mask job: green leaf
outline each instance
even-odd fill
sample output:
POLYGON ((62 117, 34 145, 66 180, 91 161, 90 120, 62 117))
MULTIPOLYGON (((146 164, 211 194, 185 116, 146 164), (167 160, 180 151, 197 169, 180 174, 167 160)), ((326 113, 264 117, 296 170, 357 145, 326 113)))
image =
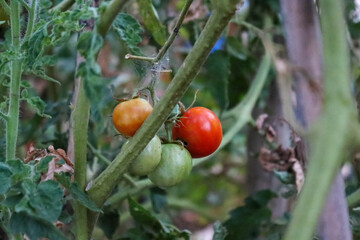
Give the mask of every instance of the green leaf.
POLYGON ((90 56, 95 56, 102 47, 103 45, 103 40, 101 36, 95 32, 90 32, 86 31, 88 32, 83 32, 80 36, 78 40, 77 47, 77 49, 82 56, 86 58, 90 56))
POLYGON ((48 169, 48 165, 54 157, 55 156, 47 156, 43 158, 42 158, 39 163, 36 164, 36 171, 40 173, 46 172, 48 169))
POLYGON ((108 239, 112 239, 112 236, 117 228, 119 223, 119 214, 115 211, 113 212, 107 212, 103 214, 100 215, 98 222, 99 227, 103 230, 105 234, 108 239))
POLYGON ((11 185, 11 178, 12 172, 7 164, 0 162, 0 194, 4 194, 7 192, 11 185))
POLYGON ((37 114, 42 117, 51 118, 51 116, 44 113, 46 105, 44 101, 38 96, 34 96, 36 97, 25 98, 26 102, 34 109, 35 109, 37 114))
POLYGON ((286 171, 279 171, 275 169, 273 171, 275 176, 284 184, 296 184, 296 179, 294 174, 286 171))
POLYGON ((30 200, 31 198, 30 204, 35 210, 37 216, 46 220, 53 222, 57 220, 60 215, 62 208, 63 191, 62 190, 57 182, 49 180, 50 181, 41 182, 39 183, 35 192, 30 195, 30 200))
MULTIPOLYGON (((186 230, 182 230, 182 231, 178 229, 174 226, 166 223, 158 219, 154 216, 141 205, 129 197, 128 199, 130 211, 130 213, 134 219, 137 225, 138 231, 147 236, 145 239, 166 239, 170 240, 175 239, 182 239, 189 240, 190 232, 186 230)), ((135 231, 131 234, 135 234, 136 238, 129 238, 132 239, 141 239, 139 235, 135 231)))
POLYGON ((14 234, 25 234, 32 240, 36 240, 40 238, 44 238, 60 240, 67 240, 67 238, 50 222, 44 220, 35 216, 31 216, 25 213, 21 212, 22 213, 16 213, 11 216, 9 227, 10 227, 10 231, 14 234))
MULTIPOLYGON (((32 171, 31 166, 30 166, 26 164, 22 161, 18 160, 11 160, 6 163, 10 166, 12 173, 13 171, 12 179, 13 183, 20 182, 21 182, 26 178, 30 178, 31 174, 32 176, 32 171)), ((33 180, 37 180, 35 175, 32 177, 34 177, 33 180)))
POLYGON ((206 77, 207 77, 206 83, 209 90, 221 109, 224 110, 228 108, 229 104, 228 89, 228 85, 230 73, 230 61, 228 55, 223 51, 216 51, 210 55, 205 64, 205 67, 207 71, 206 77))
POLYGON ((138 55, 142 55, 140 50, 137 45, 142 41, 141 35, 143 31, 140 24, 138 23, 136 19, 129 15, 124 13, 120 13, 116 18, 113 23, 113 26, 116 32, 119 36, 124 42, 132 53, 138 55))
POLYGON ((245 205, 237 208, 230 212, 231 218, 224 223, 224 226, 228 229, 228 234, 225 239, 230 240, 240 239, 245 240, 251 240, 255 239, 260 234, 260 230, 264 224, 270 223, 271 217, 271 213, 270 209, 266 206, 269 202, 269 201, 277 196, 276 194, 272 192, 267 190, 263 190, 258 192, 252 196, 245 199, 245 205))
POLYGON ((216 221, 213 226, 214 230, 213 240, 225 240, 225 238, 227 235, 228 234, 227 231, 226 227, 225 227, 220 223, 222 222, 216 221))
POLYGON ((137 0, 137 2, 139 6, 139 11, 145 25, 145 26, 151 33, 156 42, 160 45, 164 45, 167 39, 167 32, 166 27, 162 24, 154 7, 151 0, 137 0))
POLYGON ((75 200, 79 202, 82 205, 86 207, 90 210, 95 212, 99 212, 102 213, 102 211, 87 195, 78 188, 76 183, 71 183, 68 177, 64 174, 55 174, 55 176, 56 180, 68 190, 69 190, 75 200))

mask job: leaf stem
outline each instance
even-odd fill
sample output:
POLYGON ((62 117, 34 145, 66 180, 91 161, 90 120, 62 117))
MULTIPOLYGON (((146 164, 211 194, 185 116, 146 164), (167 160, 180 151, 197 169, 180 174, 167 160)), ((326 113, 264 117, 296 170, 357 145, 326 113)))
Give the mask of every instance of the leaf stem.
POLYGON ((30 37, 33 32, 34 27, 36 19, 37 10, 38 6, 38 0, 32 0, 32 2, 30 8, 28 10, 29 12, 28 23, 25 36, 24 39, 24 41, 27 41, 30 37))
POLYGON ((2 118, 6 121, 8 121, 8 116, 4 113, 0 111, 0 118, 2 118))
POLYGON ((173 42, 177 35, 179 31, 185 17, 190 7, 193 0, 187 0, 182 10, 174 28, 171 34, 168 39, 158 53, 155 58, 148 57, 136 56, 129 54, 125 55, 125 59, 132 59, 148 61, 153 63, 157 63, 165 54, 173 42))
POLYGON ((112 0, 108 5, 106 8, 106 10, 101 14, 99 22, 97 26, 98 33, 104 38, 112 23, 115 19, 118 14, 124 5, 128 0, 112 0))
MULTIPOLYGON (((6 123, 6 159, 8 160, 15 159, 16 148, 18 132, 19 114, 20 93, 21 69, 22 61, 16 58, 11 64, 11 71, 10 94, 10 98, 8 114, 8 120, 6 123)), ((19 57, 20 53, 20 5, 18 1, 10 1, 11 12, 10 17, 12 45, 15 52, 19 57)))
POLYGON ((65 0, 61 2, 57 5, 50 9, 51 12, 60 11, 62 12, 67 10, 72 7, 72 6, 75 2, 75 0, 65 0))
POLYGON ((349 195, 348 197, 347 195, 347 202, 349 207, 353 207, 358 203, 360 202, 360 189, 357 190, 349 195))
POLYGON ((343 1, 331 0, 320 0, 320 10, 321 8, 320 21, 322 23, 324 62, 324 107, 322 115, 315 131, 316 135, 311 145, 311 154, 305 183, 294 210, 293 215, 284 238, 286 240, 310 240, 312 236, 329 190, 340 165, 344 152, 346 146, 349 133, 349 123, 357 121, 351 111, 350 107, 352 104, 349 80, 350 80, 349 59, 346 38, 345 25, 343 10, 343 1), (313 193, 316 188, 316 194, 313 193))
POLYGON ((11 10, 10 11, 10 6, 7 4, 5 0, 0 0, 0 4, 7 14, 10 14, 11 10))

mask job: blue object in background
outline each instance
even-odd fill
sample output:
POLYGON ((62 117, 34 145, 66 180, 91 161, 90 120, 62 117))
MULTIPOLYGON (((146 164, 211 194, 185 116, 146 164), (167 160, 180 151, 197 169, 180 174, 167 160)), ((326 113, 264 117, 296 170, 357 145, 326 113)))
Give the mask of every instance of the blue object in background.
POLYGON ((210 53, 212 53, 219 50, 223 50, 224 48, 225 39, 224 37, 220 37, 215 44, 210 53))

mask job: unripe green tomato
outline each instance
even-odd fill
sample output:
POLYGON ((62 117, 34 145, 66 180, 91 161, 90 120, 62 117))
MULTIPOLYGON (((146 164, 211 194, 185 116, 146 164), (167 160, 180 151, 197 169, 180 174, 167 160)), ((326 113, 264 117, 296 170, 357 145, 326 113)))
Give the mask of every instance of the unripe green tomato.
MULTIPOLYGON (((129 167, 129 172, 134 175, 141 176, 142 176, 146 175, 155 170, 155 169, 158 165, 160 163, 161 157, 161 142, 159 138, 155 135, 145 148, 143 150, 137 158, 133 161, 129 167)), ((125 147, 128 142, 126 142, 123 147, 125 147)))
POLYGON ((190 153, 183 147, 179 145, 175 144, 164 144, 162 147, 161 160, 159 164, 155 170, 148 175, 149 179, 156 185, 163 188, 168 187, 174 186, 182 181, 190 174, 192 167, 192 159, 190 153))

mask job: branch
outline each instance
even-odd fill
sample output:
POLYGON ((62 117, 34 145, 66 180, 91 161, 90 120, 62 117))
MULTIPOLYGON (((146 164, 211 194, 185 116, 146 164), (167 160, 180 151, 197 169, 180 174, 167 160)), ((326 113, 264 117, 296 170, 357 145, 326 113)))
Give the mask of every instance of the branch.
POLYGON ((68 10, 75 2, 75 0, 65 0, 61 2, 57 5, 50 9, 50 12, 60 11, 62 12, 68 10))
POLYGON ((10 14, 10 7, 6 2, 5 0, 0 0, 0 4, 7 14, 10 14))
MULTIPOLYGON (((32 2, 30 8, 27 8, 28 12, 29 12, 28 23, 25 36, 24 39, 24 41, 27 41, 33 32, 34 24, 35 26, 36 16, 37 12, 38 0, 32 0, 32 2)), ((24 4, 28 5, 24 2, 24 4)))
POLYGON ((8 116, 4 113, 0 111, 0 118, 2 118, 6 121, 8 121, 8 116))
POLYGON ((321 118, 316 130, 316 137, 311 145, 311 150, 312 154, 309 163, 307 177, 301 194, 284 238, 286 240, 310 240, 314 231, 325 200, 333 179, 341 163, 341 158, 344 152, 349 131, 349 124, 351 120, 356 121, 356 118, 351 119, 352 115, 350 107, 352 104, 350 92, 349 75, 349 58, 346 40, 345 23, 343 14, 342 1, 332 0, 320 0, 320 8, 322 12, 320 16, 323 30, 324 70, 324 110, 321 118), (316 194, 313 193, 316 188, 316 194))
MULTIPOLYGON (((178 71, 173 80, 168 87, 166 92, 162 98, 134 136, 129 142, 126 149, 113 160, 112 162, 94 182, 90 188, 88 193, 91 198, 98 206, 102 206, 105 201, 122 177, 127 167, 140 153, 145 147, 147 143, 151 140, 183 95, 205 61, 213 46, 231 18, 235 11, 236 0, 228 0, 220 6, 222 7, 215 8, 205 27, 193 48, 178 71)), ((88 220, 94 224, 97 218, 97 214, 92 213, 92 219, 88 220)))
POLYGON ((31 8, 29 4, 24 1, 26 0, 19 0, 20 2, 27 11, 30 12, 31 10, 31 8))
POLYGON ((99 22, 97 26, 98 33, 104 38, 112 23, 124 5, 127 1, 128 0, 112 0, 106 8, 106 10, 101 14, 99 22))
POLYGON ((181 12, 178 20, 177 21, 172 33, 171 34, 168 39, 160 50, 156 57, 153 58, 149 57, 133 56, 135 55, 127 54, 124 59, 132 59, 148 61, 154 63, 155 63, 162 59, 162 58, 165 54, 173 42, 179 31, 183 21, 193 0, 187 0, 181 12))

